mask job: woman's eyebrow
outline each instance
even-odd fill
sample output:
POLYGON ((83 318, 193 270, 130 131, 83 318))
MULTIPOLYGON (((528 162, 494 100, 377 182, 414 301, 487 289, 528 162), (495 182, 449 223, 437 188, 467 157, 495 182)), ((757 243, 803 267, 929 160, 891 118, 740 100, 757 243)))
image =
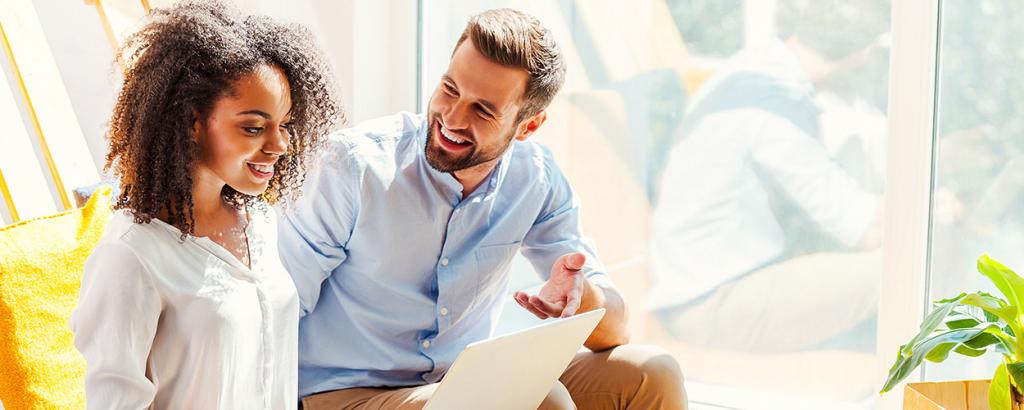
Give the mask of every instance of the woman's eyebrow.
POLYGON ((272 118, 271 117, 270 114, 260 110, 246 110, 248 111, 243 111, 236 114, 237 115, 257 115, 262 117, 268 120, 272 118))

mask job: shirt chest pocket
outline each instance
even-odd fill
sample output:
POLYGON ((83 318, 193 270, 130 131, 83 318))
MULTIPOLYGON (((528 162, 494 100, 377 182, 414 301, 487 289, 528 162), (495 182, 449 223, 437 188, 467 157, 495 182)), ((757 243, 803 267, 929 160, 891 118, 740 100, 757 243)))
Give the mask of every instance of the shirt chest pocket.
POLYGON ((485 297, 504 292, 504 288, 510 276, 508 271, 513 258, 520 247, 520 242, 483 246, 477 249, 474 253, 477 265, 476 275, 478 280, 477 295, 485 297))

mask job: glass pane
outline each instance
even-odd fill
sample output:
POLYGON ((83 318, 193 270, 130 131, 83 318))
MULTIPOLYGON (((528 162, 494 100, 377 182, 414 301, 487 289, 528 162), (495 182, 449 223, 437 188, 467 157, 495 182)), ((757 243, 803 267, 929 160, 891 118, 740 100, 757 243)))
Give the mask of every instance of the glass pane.
MULTIPOLYGON (((472 2, 425 1, 423 95, 432 93, 468 17, 486 8, 514 7, 533 14, 556 35, 569 63, 567 83, 548 111, 548 119, 535 138, 551 148, 581 200, 584 230, 594 241, 615 282, 632 307, 633 341, 662 345, 680 360, 694 408, 860 408, 870 404, 881 381, 875 343, 887 119, 889 2, 885 0, 772 0, 520 1, 480 0, 472 2)), ((498 330, 504 332, 532 324, 532 317, 510 301, 498 330)), ((528 262, 514 264, 513 288, 535 286, 539 283, 528 262)))
MULTIPOLYGON (((935 169, 931 234, 931 266, 930 299, 939 299, 979 290, 999 295, 994 285, 977 272, 976 261, 980 254, 987 252, 1007 266, 1024 272, 1024 209, 1020 206, 1024 198, 1024 121, 1020 114, 1024 109, 1024 79, 1020 79, 1019 68, 1024 62, 1023 26, 1019 23, 1024 13, 1017 2, 1005 0, 950 0, 942 2, 936 142, 937 152, 935 169)), ((953 354, 945 363, 927 365, 925 377, 932 380, 976 378, 990 378, 999 359, 995 353, 979 358, 967 358, 953 354)))

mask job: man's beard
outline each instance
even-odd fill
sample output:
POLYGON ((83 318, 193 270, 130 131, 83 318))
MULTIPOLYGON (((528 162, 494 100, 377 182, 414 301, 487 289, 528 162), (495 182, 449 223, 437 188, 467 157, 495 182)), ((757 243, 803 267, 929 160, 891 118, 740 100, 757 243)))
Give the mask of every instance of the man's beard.
POLYGON ((512 143, 512 139, 508 138, 506 145, 491 155, 487 152, 478 152, 479 145, 475 142, 472 146, 465 150, 469 152, 457 158, 452 158, 449 152, 440 146, 436 139, 435 130, 435 126, 438 122, 436 115, 430 115, 430 122, 427 135, 427 140, 425 146, 425 155, 428 165, 440 172, 450 173, 459 171, 473 167, 493 160, 501 156, 512 143))

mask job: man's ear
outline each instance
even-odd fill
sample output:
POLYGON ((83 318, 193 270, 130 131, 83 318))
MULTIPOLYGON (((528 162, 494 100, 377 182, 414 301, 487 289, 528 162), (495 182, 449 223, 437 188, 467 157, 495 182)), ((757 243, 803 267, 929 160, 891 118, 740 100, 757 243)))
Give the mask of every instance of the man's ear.
POLYGON ((546 120, 546 111, 543 110, 533 116, 525 120, 519 125, 515 138, 516 140, 523 141, 529 138, 546 120))

